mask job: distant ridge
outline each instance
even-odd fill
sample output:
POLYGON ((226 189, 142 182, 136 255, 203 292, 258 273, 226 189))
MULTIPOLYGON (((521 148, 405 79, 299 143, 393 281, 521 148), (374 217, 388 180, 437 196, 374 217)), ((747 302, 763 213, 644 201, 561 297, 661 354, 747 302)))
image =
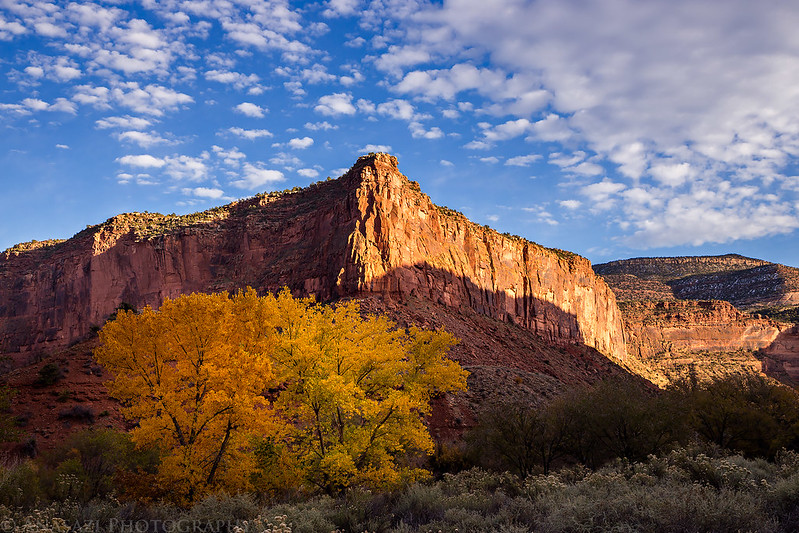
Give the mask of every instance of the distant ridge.
POLYGON ((726 300, 742 310, 759 310, 769 308, 783 308, 799 305, 799 269, 735 254, 716 256, 652 257, 633 258, 594 265, 594 271, 607 281, 620 301, 661 300, 685 299, 694 300, 726 300))

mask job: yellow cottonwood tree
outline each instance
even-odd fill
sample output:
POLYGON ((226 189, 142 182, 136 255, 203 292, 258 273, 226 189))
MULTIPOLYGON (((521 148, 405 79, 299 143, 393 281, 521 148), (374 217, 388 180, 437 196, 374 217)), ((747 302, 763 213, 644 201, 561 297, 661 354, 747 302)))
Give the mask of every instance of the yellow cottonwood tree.
POLYGON ((261 303, 252 291, 229 299, 227 294, 195 294, 165 301, 157 312, 148 307, 139 313, 123 311, 100 331, 101 346, 95 351, 96 359, 117 376, 109 383, 111 395, 123 402, 125 416, 140 422, 132 432, 133 441, 140 446, 157 446, 163 453, 158 475, 159 482, 178 499, 190 501, 216 489, 235 491, 248 488, 249 473, 254 469, 254 460, 248 449, 250 436, 280 433, 280 426, 262 392, 274 382, 268 354, 276 342, 275 330, 246 323, 260 318, 261 303))
POLYGON ((290 443, 284 450, 307 481, 328 492, 338 491, 350 485, 384 486, 414 479, 427 474, 409 461, 415 454, 432 452, 433 443, 422 417, 430 412, 430 400, 435 393, 466 389, 466 372, 455 362, 446 358, 447 351, 457 341, 447 332, 430 332, 413 328, 406 332, 397 330, 394 324, 382 317, 362 318, 355 303, 340 304, 334 308, 318 306, 307 300, 294 301, 286 291, 277 296, 280 336, 273 358, 278 379, 286 388, 278 398, 277 407, 293 421, 290 443))
POLYGON ((415 456, 433 451, 433 442, 423 422, 434 393, 466 389, 466 372, 445 354, 456 341, 449 333, 400 329, 383 317, 361 317, 356 303, 344 303, 333 307, 318 305, 311 299, 294 299, 287 289, 276 295, 257 296, 253 289, 231 296, 227 294, 194 294, 166 301, 157 312, 147 307, 140 313, 122 312, 100 332, 102 346, 96 350, 97 360, 117 375, 110 385, 112 395, 124 402, 126 416, 140 420, 132 438, 139 446, 158 445, 164 454, 158 478, 167 487, 187 487, 183 497, 188 501, 217 488, 232 492, 246 488, 257 465, 266 484, 303 481, 331 493, 355 484, 381 487, 420 477, 427 473, 414 465, 415 456), (261 454, 252 453, 254 444, 261 454))

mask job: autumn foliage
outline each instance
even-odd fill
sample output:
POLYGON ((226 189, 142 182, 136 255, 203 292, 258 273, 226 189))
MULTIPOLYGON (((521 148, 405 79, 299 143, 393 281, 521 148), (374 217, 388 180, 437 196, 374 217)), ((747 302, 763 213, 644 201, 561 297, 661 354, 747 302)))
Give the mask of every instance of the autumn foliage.
POLYGON ((425 475, 413 458, 432 451, 433 443, 421 418, 430 411, 430 398, 437 392, 463 390, 467 373, 445 355, 455 340, 449 333, 424 331, 414 328, 403 332, 384 317, 362 317, 354 302, 329 307, 316 304, 312 299, 294 299, 288 291, 260 297, 251 289, 237 294, 193 294, 164 302, 159 310, 123 311, 100 332, 101 343, 95 358, 117 376, 109 384, 112 395, 122 402, 126 416, 139 422, 131 436, 138 447, 159 447, 162 458, 155 482, 178 498, 189 501, 215 490, 234 492, 250 489, 254 483, 263 489, 278 490, 287 486, 310 485, 332 493, 351 485, 386 486, 425 475))

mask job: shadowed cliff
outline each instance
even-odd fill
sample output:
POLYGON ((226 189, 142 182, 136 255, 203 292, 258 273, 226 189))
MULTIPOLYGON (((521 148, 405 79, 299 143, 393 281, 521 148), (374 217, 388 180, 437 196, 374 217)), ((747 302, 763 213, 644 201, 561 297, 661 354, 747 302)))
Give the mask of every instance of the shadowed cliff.
POLYGON ((122 214, 60 243, 10 248, 0 258, 0 351, 9 352, 64 346, 85 337, 93 326, 99 326, 123 301, 135 307, 158 306, 165 298, 195 291, 235 290, 251 285, 262 293, 287 286, 296 294, 313 294, 322 301, 376 295, 400 302, 414 297, 451 309, 468 309, 482 316, 522 327, 552 344, 583 344, 613 358, 625 358, 623 327, 612 291, 592 271, 588 260, 567 252, 548 249, 520 238, 503 235, 467 220, 462 214, 437 206, 397 169, 397 159, 383 153, 361 157, 343 177, 285 193, 261 195, 210 211, 182 217, 147 214, 122 214))

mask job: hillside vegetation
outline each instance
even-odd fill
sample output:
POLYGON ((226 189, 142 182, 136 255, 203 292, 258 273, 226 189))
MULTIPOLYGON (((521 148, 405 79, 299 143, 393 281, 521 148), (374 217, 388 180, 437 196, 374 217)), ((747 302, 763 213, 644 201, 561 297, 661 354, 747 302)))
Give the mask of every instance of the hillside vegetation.
MULTIPOLYGON (((377 532, 444 531, 794 531, 799 523, 799 400, 796 392, 758 377, 741 377, 703 384, 687 381, 665 392, 610 382, 563 396, 540 408, 514 404, 488 406, 463 445, 440 445, 424 465, 434 472, 435 478, 376 488, 365 478, 331 494, 310 485, 286 487, 280 492, 249 489, 233 494, 218 488, 192 504, 175 505, 173 496, 158 492, 160 484, 152 482, 169 450, 134 443, 129 435, 108 430, 90 430, 77 434, 58 448, 34 460, 6 464, 0 468, 0 517, 24 528, 24 532, 67 531, 69 523, 81 531, 121 531, 125 524, 137 524, 137 531, 163 531, 164 525, 207 531, 305 532, 328 531, 377 532)), ((259 462, 250 479, 255 481, 270 465, 259 462)))

